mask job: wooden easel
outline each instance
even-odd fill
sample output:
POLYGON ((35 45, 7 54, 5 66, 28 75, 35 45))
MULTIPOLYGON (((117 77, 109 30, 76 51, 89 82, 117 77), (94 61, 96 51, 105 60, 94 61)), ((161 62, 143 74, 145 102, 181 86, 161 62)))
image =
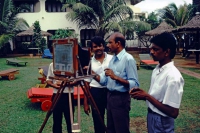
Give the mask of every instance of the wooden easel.
MULTIPOLYGON (((43 123, 40 128, 39 132, 37 133, 42 133, 43 130, 46 124, 54 109, 57 103, 65 88, 66 87, 74 87, 70 85, 70 82, 75 82, 79 85, 80 85, 83 91, 84 91, 84 96, 85 94, 90 103, 92 108, 95 110, 99 117, 100 122, 101 120, 102 125, 104 125, 105 131, 106 133, 106 127, 102 118, 101 117, 100 113, 92 96, 89 90, 89 86, 88 85, 84 80, 88 78, 92 78, 96 75, 84 75, 83 72, 81 65, 80 64, 80 69, 83 76, 80 76, 76 78, 72 77, 60 77, 56 76, 54 77, 50 77, 50 78, 62 81, 59 89, 54 99, 53 100, 52 105, 50 109, 47 113, 43 123)), ((72 132, 80 132, 80 116, 78 116, 79 122, 77 123, 72 123, 73 122, 73 118, 71 116, 70 120, 71 118, 72 128, 72 132)), ((72 111, 69 112, 71 112, 70 115, 73 116, 72 111)), ((79 108, 78 110, 80 113, 80 107, 77 108, 79 108)), ((77 58, 80 63, 78 56, 77 57, 77 58)), ((80 98, 80 94, 78 94, 79 96, 80 98)))

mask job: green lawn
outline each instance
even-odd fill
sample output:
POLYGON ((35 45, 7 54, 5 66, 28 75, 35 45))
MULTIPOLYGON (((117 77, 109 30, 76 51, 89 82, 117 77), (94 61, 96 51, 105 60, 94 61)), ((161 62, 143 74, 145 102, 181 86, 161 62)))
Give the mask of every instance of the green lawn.
POLYGON ((188 68, 188 70, 195 72, 200 74, 200 69, 198 68, 188 68))
MULTIPOLYGON (((16 75, 16 79, 11 81, 0 78, 0 128, 0 133, 37 133, 40 128, 46 115, 46 112, 43 112, 40 107, 40 103, 31 103, 26 94, 27 90, 40 82, 37 78, 41 76, 38 72, 38 67, 46 65, 53 61, 51 59, 29 58, 20 58, 20 60, 27 61, 27 66, 21 66, 17 67, 13 65, 6 65, 6 58, 0 58, 0 70, 3 70, 11 68, 15 68, 19 69, 19 74, 16 75)), ((183 97, 182 102, 180 109, 180 113, 177 119, 175 124, 177 133, 183 133, 181 132, 192 133, 200 133, 200 107, 199 103, 200 87, 200 80, 183 74, 185 80, 185 84, 183 97)), ((146 103, 142 101, 132 100, 130 115, 131 117, 131 133, 143 133, 147 132, 146 127, 146 103)), ((150 78, 152 70, 140 67, 142 69, 138 70, 139 80, 142 88, 146 90, 148 89, 150 82, 150 78)), ((93 125, 91 115, 89 117, 84 114, 82 106, 81 109, 81 129, 83 133, 93 133, 93 125)), ((52 115, 48 121, 42 133, 51 133, 52 123, 52 115)), ((63 127, 65 127, 65 123, 63 121, 63 127)), ((65 129, 62 130, 66 133, 65 129)))

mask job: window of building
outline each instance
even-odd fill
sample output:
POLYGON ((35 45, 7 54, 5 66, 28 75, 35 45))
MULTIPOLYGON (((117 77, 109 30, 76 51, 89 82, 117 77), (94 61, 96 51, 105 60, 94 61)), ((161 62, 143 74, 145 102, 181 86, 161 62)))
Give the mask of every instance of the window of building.
POLYGON ((88 47, 89 45, 89 41, 90 43, 91 38, 95 36, 95 29, 82 29, 80 32, 80 37, 82 46, 84 47, 88 47))
POLYGON ((37 6, 36 8, 36 3, 40 2, 38 1, 29 1, 23 0, 25 1, 21 0, 23 1, 14 1, 14 5, 17 7, 27 7, 27 9, 23 9, 19 11, 20 13, 33 12, 38 12, 36 10, 37 6))
POLYGON ((62 6, 64 5, 60 2, 59 1, 55 2, 50 1, 46 1, 45 4, 45 10, 48 12, 66 12, 66 8, 65 10, 62 10, 62 6))
POLYGON ((17 38, 16 36, 16 41, 19 42, 31 42, 32 38, 32 36, 18 36, 17 38))

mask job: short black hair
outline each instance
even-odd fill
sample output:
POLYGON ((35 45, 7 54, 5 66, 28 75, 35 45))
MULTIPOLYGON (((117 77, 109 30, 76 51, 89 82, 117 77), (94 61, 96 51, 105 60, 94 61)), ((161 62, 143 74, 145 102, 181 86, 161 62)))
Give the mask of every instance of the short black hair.
POLYGON ((115 43, 119 41, 120 41, 123 48, 125 48, 125 39, 120 37, 115 37, 115 43))
POLYGON ((172 34, 165 32, 163 33, 162 33, 153 37, 150 41, 150 42, 155 44, 156 45, 160 47, 164 50, 170 49, 170 57, 172 60, 175 56, 176 52, 176 40, 175 38, 172 34))
POLYGON ((91 39, 90 46, 92 50, 92 43, 94 43, 98 46, 101 46, 102 43, 103 47, 105 47, 105 43, 104 39, 100 36, 95 36, 91 39))

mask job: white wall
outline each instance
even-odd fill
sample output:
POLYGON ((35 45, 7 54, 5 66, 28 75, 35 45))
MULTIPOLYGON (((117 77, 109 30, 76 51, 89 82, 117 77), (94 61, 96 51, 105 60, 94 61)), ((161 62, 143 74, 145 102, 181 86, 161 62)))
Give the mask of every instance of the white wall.
POLYGON ((66 12, 46 12, 45 9, 45 0, 41 0, 35 5, 39 5, 36 8, 40 7, 40 10, 36 9, 40 12, 28 13, 19 13, 17 17, 22 18, 24 18, 31 27, 35 21, 39 21, 40 22, 41 30, 45 31, 50 30, 56 30, 60 28, 65 28, 69 27, 70 29, 74 29, 76 33, 76 34, 80 34, 80 30, 78 30, 77 26, 71 22, 67 20, 65 16, 68 13, 66 12))
MULTIPOLYGON (((28 22, 29 26, 32 26, 35 21, 39 21, 40 22, 41 30, 45 31, 50 30, 56 30, 60 28, 65 28, 69 27, 70 29, 74 29, 76 33, 76 34, 80 35, 80 29, 77 28, 76 24, 73 23, 67 20, 65 16, 68 13, 66 12, 46 12, 45 9, 45 1, 47 0, 39 0, 39 1, 35 6, 35 11, 37 12, 31 13, 19 13, 18 16, 19 18, 23 18, 28 22)), ((134 46, 138 45, 138 41, 137 40, 127 41, 127 46, 132 47, 136 47, 134 46)), ((140 8, 135 7, 129 3, 126 4, 129 6, 130 6, 134 13, 140 13, 140 8)), ((80 36, 78 36, 79 41, 80 40, 80 36)))

